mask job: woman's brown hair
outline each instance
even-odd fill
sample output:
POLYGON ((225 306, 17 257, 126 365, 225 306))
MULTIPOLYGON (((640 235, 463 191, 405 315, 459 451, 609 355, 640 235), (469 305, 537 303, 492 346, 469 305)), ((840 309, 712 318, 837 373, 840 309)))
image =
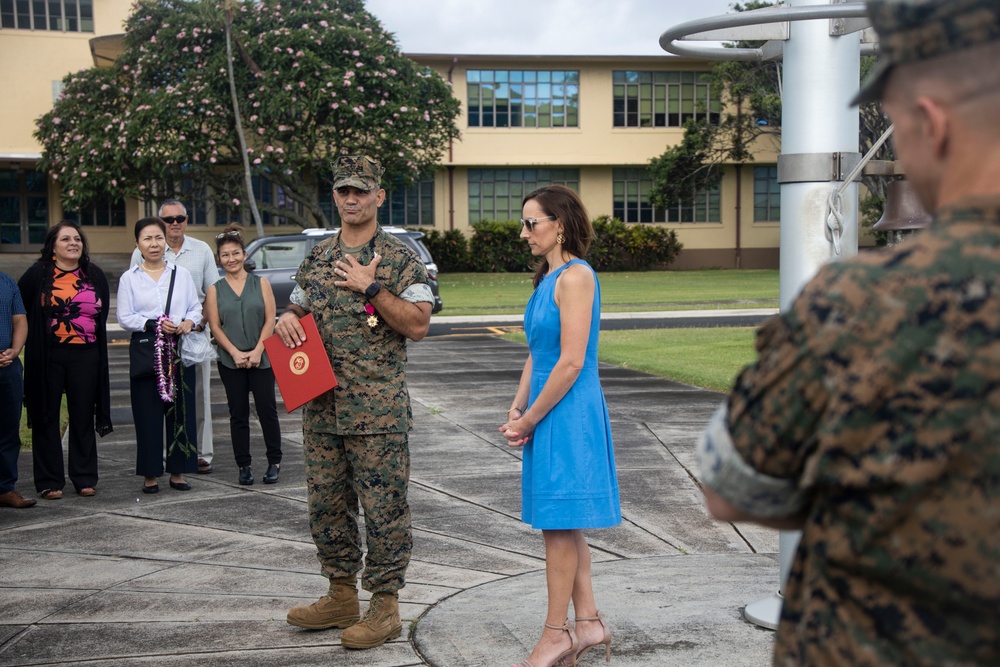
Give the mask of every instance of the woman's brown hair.
MULTIPOLYGON (((593 226, 585 207, 577 193, 568 187, 557 185, 552 185, 539 188, 526 195, 522 202, 522 208, 529 200, 534 200, 546 215, 557 219, 562 223, 565 240, 561 243, 563 251, 582 259, 586 256, 594 236, 593 226)), ((532 284, 537 287, 549 269, 547 260, 543 258, 536 271, 532 284)))

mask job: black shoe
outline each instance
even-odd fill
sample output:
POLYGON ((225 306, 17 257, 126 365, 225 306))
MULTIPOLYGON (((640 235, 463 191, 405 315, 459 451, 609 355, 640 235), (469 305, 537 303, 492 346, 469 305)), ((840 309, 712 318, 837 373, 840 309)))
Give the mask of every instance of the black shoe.
POLYGON ((171 489, 182 491, 188 491, 192 489, 192 487, 189 483, 185 482, 175 482, 171 480, 169 483, 171 489))
POLYGON ((254 482, 254 478, 252 472, 251 466, 247 465, 239 468, 239 485, 252 485, 254 482))
POLYGON ((154 494, 158 493, 159 489, 158 483, 151 485, 143 485, 143 493, 148 494, 154 494))
POLYGON ((279 478, 279 464, 269 464, 266 472, 263 478, 263 483, 268 484, 273 484, 278 482, 279 478))

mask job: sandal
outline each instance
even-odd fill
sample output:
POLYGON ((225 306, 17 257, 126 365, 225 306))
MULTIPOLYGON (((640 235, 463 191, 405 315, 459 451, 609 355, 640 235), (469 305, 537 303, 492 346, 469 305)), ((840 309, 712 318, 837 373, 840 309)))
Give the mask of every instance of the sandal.
POLYGON ((57 490, 47 489, 40 492, 40 497, 45 500, 57 500, 62 498, 62 490, 57 490))
MULTIPOLYGON (((567 632, 571 640, 571 644, 570 648, 555 657, 553 661, 549 663, 549 667, 563 664, 568 664, 575 667, 578 653, 578 642, 573 630, 569 627, 567 621, 561 626, 556 626, 545 623, 545 627, 554 630, 561 630, 567 632), (571 661, 566 663, 565 660, 571 661)), ((522 662, 511 667, 534 667, 536 666, 527 659, 522 662)))
POLYGON ((86 487, 78 490, 77 492, 79 496, 86 497, 91 497, 96 495, 96 490, 91 487, 86 487))
MULTIPOLYGON (((578 617, 574 620, 577 625, 582 621, 599 621, 603 630, 603 637, 601 641, 591 644, 579 646, 575 656, 577 662, 589 651, 597 646, 604 645, 606 654, 606 662, 610 662, 612 635, 606 624, 603 614, 597 612, 597 617, 578 617)), ((564 662, 557 662, 556 665, 567 665, 572 663, 564 662)))

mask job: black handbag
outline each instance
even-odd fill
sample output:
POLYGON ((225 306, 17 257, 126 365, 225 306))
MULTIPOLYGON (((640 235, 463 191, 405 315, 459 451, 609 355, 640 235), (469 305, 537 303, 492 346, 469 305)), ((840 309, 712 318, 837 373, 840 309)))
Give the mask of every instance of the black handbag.
MULTIPOLYGON (((131 379, 141 379, 155 376, 155 365, 154 361, 156 330, 150 331, 133 332, 130 343, 129 352, 130 365, 129 370, 131 379)), ((176 270, 175 268, 171 274, 165 313, 169 313, 176 270)))

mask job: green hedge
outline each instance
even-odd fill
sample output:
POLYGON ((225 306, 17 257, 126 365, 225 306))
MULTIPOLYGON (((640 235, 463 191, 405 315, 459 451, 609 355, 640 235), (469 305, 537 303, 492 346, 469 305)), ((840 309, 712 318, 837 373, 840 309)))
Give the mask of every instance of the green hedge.
MULTIPOLYGON (((535 259, 525 241, 519 238, 520 223, 516 221, 485 221, 472 224, 473 234, 470 240, 461 231, 416 230, 425 232, 424 241, 441 272, 524 272, 533 270, 535 259)), ((601 216, 594 221, 595 239, 586 258, 596 270, 610 271, 643 270, 668 267, 675 260, 682 247, 674 230, 646 224, 627 224, 609 216, 601 216)))

